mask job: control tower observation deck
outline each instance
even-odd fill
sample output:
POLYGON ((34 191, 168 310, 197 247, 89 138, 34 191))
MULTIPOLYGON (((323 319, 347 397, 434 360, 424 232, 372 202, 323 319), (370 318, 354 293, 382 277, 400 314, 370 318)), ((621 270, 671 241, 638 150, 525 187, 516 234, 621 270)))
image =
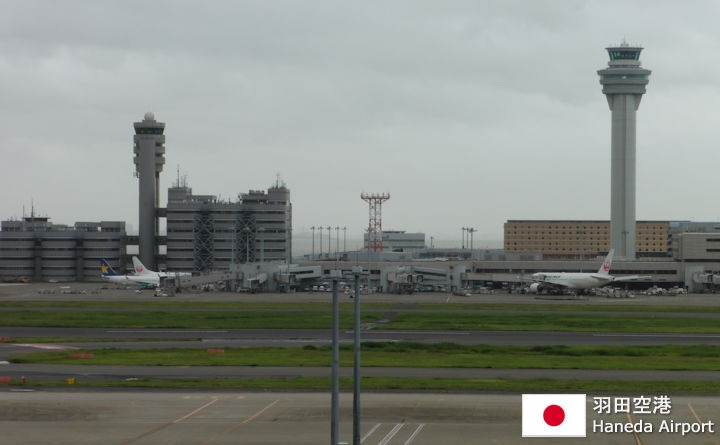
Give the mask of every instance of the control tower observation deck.
POLYGON ((606 69, 599 70, 600 82, 603 87, 602 91, 606 96, 611 113, 611 247, 615 249, 615 256, 635 260, 636 190, 636 112, 648 84, 651 71, 641 68, 639 57, 643 48, 624 43, 619 46, 606 48, 609 54, 610 60, 606 69))

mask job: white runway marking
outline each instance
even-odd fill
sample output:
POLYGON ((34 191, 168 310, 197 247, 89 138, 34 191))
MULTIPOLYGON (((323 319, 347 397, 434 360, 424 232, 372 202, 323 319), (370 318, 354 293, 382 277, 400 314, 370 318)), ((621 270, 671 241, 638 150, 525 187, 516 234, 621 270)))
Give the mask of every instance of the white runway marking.
POLYGON ((405 445, 409 445, 412 443, 415 438, 423 428, 426 425, 424 424, 420 424, 418 427, 407 440, 404 444, 405 445))
POLYGON ((395 426, 382 440, 378 445, 387 445, 390 440, 394 437, 405 424, 404 423, 400 423, 395 426))
POLYGON ((371 435, 381 426, 381 423, 378 423, 374 425, 366 435, 361 438, 361 443, 363 442, 371 435))

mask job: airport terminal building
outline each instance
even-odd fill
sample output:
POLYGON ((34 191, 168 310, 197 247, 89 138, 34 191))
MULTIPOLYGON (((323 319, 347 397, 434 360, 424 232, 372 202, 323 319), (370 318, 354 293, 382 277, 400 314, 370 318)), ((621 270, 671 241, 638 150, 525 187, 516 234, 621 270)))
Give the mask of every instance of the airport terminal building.
POLYGON ((239 194, 237 201, 223 201, 212 195, 192 195, 192 189, 180 181, 168 190, 168 202, 166 211, 167 225, 167 270, 182 272, 228 270, 232 263, 273 262, 286 262, 292 254, 291 246, 292 208, 290 201, 290 190, 280 181, 265 191, 254 190, 239 194))
POLYGON ((118 273, 125 273, 126 255, 126 234, 125 221, 77 222, 72 226, 51 223, 48 217, 29 216, 19 220, 8 220, 0 222, 0 281, 10 281, 24 277, 28 280, 39 281, 74 281, 97 280, 101 276, 100 259, 105 258, 118 273))

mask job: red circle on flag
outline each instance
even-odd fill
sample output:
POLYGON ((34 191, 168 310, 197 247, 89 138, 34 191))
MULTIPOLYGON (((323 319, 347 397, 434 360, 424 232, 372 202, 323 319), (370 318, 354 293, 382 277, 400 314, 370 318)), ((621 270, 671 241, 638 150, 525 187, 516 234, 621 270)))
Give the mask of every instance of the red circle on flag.
POLYGON ((565 413, 561 406, 555 405, 550 405, 543 411, 543 418, 546 423, 551 426, 557 426, 563 423, 565 417, 565 413))

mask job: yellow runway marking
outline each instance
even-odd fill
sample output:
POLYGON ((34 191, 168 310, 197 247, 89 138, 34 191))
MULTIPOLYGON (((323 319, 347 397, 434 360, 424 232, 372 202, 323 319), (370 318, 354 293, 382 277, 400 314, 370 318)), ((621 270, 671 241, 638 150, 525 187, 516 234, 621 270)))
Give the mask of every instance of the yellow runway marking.
MULTIPOLYGON (((690 403, 688 403, 688 407, 692 413, 699 423, 703 423, 693 408, 690 403)), ((715 443, 716 444, 720 444, 720 443, 716 437, 709 432, 707 431, 705 432, 715 443)))
POLYGON ((183 421, 218 401, 218 397, 214 397, 211 401, 189 413, 184 416, 166 424, 156 428, 137 437, 125 442, 121 445, 127 445, 137 441, 141 439, 157 432, 168 427, 183 421))
MULTIPOLYGON (((635 432, 633 432, 635 438, 637 443, 637 445, 642 445, 642 443, 639 438, 638 434, 635 432)), ((629 422, 632 423, 632 420, 630 415, 628 412, 627 417, 629 422)))
POLYGON ((236 399, 241 400, 245 398, 245 396, 241 395, 240 395, 236 397, 238 398, 236 399))
POLYGON ((206 445, 218 439, 223 437, 241 426, 250 422, 279 402, 279 400, 275 400, 254 414, 250 417, 234 425, 220 433, 214 436, 207 441, 201 445, 206 445))

